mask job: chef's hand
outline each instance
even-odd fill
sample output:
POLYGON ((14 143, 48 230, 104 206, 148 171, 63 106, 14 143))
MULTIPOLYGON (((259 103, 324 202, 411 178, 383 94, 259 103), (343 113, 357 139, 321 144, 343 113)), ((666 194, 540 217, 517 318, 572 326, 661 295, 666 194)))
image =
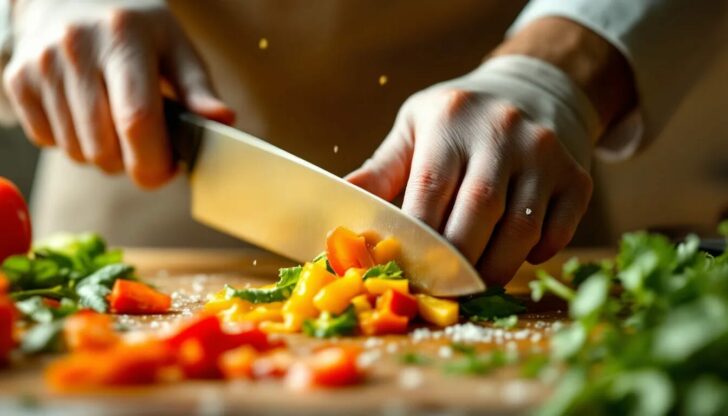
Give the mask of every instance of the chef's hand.
POLYGON ((75 161, 92 163, 111 174, 125 169, 133 180, 142 187, 153 188, 166 182, 174 175, 175 169, 164 124, 160 83, 164 79, 172 85, 180 100, 191 110, 213 119, 229 123, 234 116, 231 110, 217 98, 211 87, 205 67, 175 19, 161 0, 17 0, 14 5, 13 18, 14 41, 12 57, 3 74, 3 84, 27 136, 39 146, 60 146, 75 161))
POLYGON ((461 78, 436 85, 414 95, 402 106, 391 132, 371 158, 359 169, 348 176, 348 180, 390 201, 404 190, 403 210, 444 234, 477 268, 488 284, 506 284, 525 260, 536 263, 546 260, 567 245, 587 207, 592 191, 589 163, 594 142, 601 131, 603 105, 596 108, 570 76, 542 58, 526 57, 522 50, 513 55, 505 48, 503 55, 495 57, 473 72, 461 78))

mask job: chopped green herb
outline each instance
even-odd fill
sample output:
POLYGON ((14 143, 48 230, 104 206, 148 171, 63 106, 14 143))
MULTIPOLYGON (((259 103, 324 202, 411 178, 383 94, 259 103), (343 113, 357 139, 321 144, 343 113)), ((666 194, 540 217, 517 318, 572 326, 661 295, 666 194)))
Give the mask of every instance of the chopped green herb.
POLYGON ((524 312, 526 308, 521 301, 506 293, 504 288, 495 286, 491 286, 482 294, 465 298, 460 301, 460 306, 461 314, 468 318, 478 320, 491 320, 505 317, 524 312))
POLYGON ((271 288, 261 288, 235 289, 228 285, 225 286, 225 290, 226 298, 236 297, 252 303, 267 303, 283 301, 290 297, 299 279, 302 269, 301 265, 289 268, 283 268, 279 269, 279 279, 275 286, 271 288))
POLYGON ((309 319, 303 322, 303 332, 307 335, 318 338, 327 338, 352 334, 356 330, 358 323, 356 313, 353 306, 349 306, 341 315, 334 316, 326 312, 321 313, 320 317, 316 319, 309 319))
POLYGON ((401 355, 400 360, 401 363, 406 365, 423 366, 428 365, 432 363, 432 359, 422 354, 410 351, 401 355))
POLYGON ((363 276, 363 279, 371 278, 390 279, 404 279, 403 273, 402 271, 395 261, 390 261, 384 265, 378 265, 374 266, 367 270, 363 276))

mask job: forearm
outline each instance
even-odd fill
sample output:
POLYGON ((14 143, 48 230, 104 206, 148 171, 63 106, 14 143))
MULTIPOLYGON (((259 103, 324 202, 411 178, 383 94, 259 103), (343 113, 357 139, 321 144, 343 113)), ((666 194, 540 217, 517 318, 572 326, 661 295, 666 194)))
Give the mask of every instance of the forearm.
POLYGON ((534 21, 523 28, 493 51, 491 56, 514 55, 523 55, 533 57, 549 63, 560 69, 572 79, 576 85, 580 87, 589 98, 600 117, 602 129, 635 106, 636 98, 635 87, 631 69, 625 57, 607 41, 589 29, 568 19, 557 17, 545 17, 534 21))

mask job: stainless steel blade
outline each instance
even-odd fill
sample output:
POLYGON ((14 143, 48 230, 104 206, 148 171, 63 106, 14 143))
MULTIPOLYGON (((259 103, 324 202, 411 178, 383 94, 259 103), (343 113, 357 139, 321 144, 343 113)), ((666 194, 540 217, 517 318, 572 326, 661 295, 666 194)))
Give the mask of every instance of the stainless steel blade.
POLYGON ((401 262, 413 285, 423 292, 439 296, 460 296, 484 291, 485 286, 478 274, 463 256, 443 238, 429 227, 409 216, 393 205, 316 166, 263 141, 233 128, 183 112, 179 117, 186 128, 196 128, 201 140, 191 175, 192 199, 192 214, 198 221, 279 254, 301 262, 308 261, 321 252, 327 232, 338 226, 344 226, 358 232, 372 230, 383 236, 395 236, 403 246, 401 262))

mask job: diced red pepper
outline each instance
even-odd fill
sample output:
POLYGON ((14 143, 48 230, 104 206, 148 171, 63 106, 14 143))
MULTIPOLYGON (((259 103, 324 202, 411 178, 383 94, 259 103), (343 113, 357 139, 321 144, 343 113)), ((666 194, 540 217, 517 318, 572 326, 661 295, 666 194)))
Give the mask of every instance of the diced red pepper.
POLYGON ((174 335, 166 340, 167 344, 178 352, 178 360, 183 371, 188 378, 199 378, 203 379, 218 378, 222 375, 219 363, 220 357, 225 351, 248 345, 259 351, 266 351, 280 344, 270 342, 267 335, 255 326, 248 326, 233 332, 225 332, 218 317, 214 315, 203 315, 194 321, 188 324, 174 335))
POLYGON ((338 276, 343 276, 349 268, 362 268, 367 269, 373 266, 374 262, 367 246, 365 238, 344 227, 339 227, 329 232, 326 241, 326 252, 329 263, 338 276))
POLYGON ((115 281, 111 294, 108 297, 109 304, 111 312, 123 314, 140 314, 163 313, 168 312, 171 306, 171 297, 154 289, 146 284, 130 280, 123 279, 119 279, 115 281))
POLYGON ((174 354, 165 343, 153 341, 139 344, 120 344, 102 351, 90 351, 74 353, 51 364, 45 372, 45 379, 53 390, 62 391, 96 388, 103 386, 147 384, 159 381, 161 373, 164 369, 174 364, 174 354))
POLYGON ((388 310, 382 309, 378 309, 371 312, 366 312, 359 315, 359 326, 362 333, 368 336, 377 335, 406 333, 408 328, 409 318, 395 314, 388 310))
POLYGON ((119 342, 120 338, 113 328, 113 321, 111 316, 88 310, 84 310, 76 313, 65 320, 64 325, 64 338, 67 345, 71 351, 98 351, 107 349, 113 346, 119 342))
POLYGON ((276 349, 270 351, 256 359, 252 366, 252 376, 257 379, 278 378, 285 376, 294 362, 294 358, 290 351, 286 349, 276 349))
POLYGON ((359 349, 348 347, 329 347, 316 352, 307 360, 298 362, 292 366, 286 379, 286 383, 289 388, 296 390, 305 390, 315 386, 328 387, 335 387, 355 384, 362 379, 362 373, 357 363, 359 349))
POLYGON ((400 316, 404 316, 408 318, 414 318, 418 312, 418 306, 416 298, 414 296, 408 295, 392 289, 389 289, 377 299, 377 309, 390 311, 390 312, 400 316))

